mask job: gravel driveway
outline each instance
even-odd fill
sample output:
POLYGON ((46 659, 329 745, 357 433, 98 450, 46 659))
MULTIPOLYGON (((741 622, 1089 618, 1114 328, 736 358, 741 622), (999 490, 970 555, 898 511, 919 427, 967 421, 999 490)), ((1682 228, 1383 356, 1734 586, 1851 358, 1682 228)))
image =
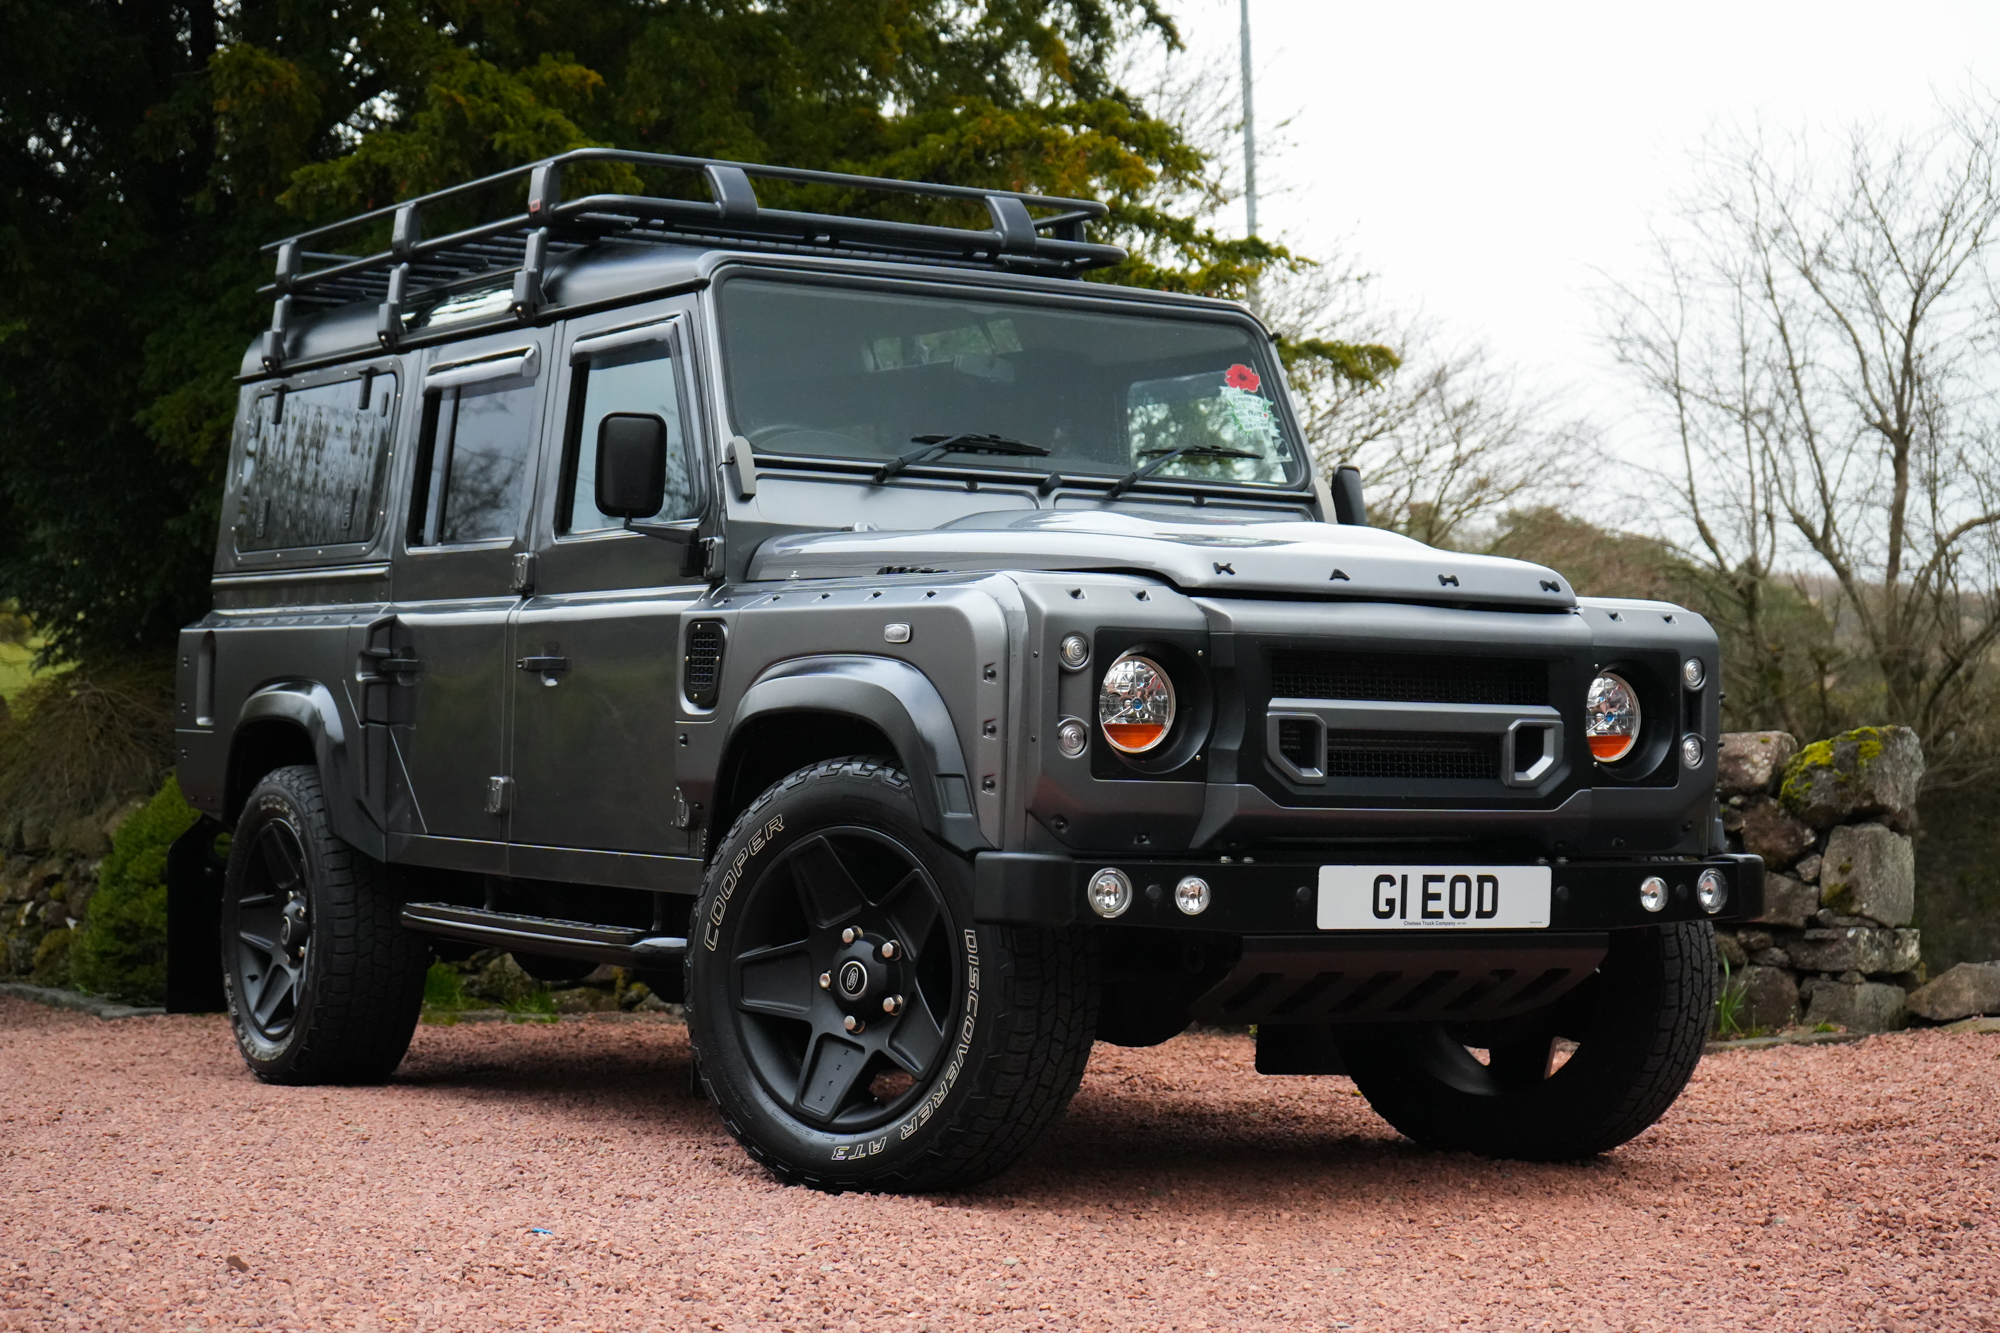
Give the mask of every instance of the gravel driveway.
POLYGON ((830 1329, 1758 1329, 2000 1329, 2000 1037, 1937 1032, 1710 1057, 1668 1119, 1625 1149, 1587 1165, 1533 1166, 1419 1152, 1375 1118, 1344 1078, 1258 1078, 1246 1037, 1197 1034, 1145 1052, 1100 1046, 1067 1120, 1019 1167, 975 1192, 934 1198, 830 1197, 777 1185, 745 1160, 706 1105, 687 1096, 685 1029, 665 1018, 575 1019, 548 1026, 423 1027, 395 1084, 371 1089, 279 1089, 252 1080, 218 1018, 145 1018, 109 1023, 0 998, 0 1328, 481 1330, 830 1329))

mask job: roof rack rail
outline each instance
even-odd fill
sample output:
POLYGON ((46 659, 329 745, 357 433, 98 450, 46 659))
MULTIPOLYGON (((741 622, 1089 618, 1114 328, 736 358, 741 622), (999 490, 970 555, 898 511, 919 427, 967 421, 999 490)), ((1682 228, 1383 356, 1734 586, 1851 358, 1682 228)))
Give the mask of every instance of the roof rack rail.
POLYGON ((1084 240, 1084 225, 1109 211, 1096 201, 606 148, 584 147, 294 235, 262 247, 276 255, 276 279, 257 294, 274 298, 273 322, 261 341, 259 358, 267 375, 282 372, 294 305, 332 307, 374 300, 378 307, 375 336, 383 348, 393 351, 405 338, 405 311, 456 289, 514 275, 506 324, 531 321, 547 307, 543 279, 554 258, 599 241, 719 242, 766 250, 898 259, 1066 276, 1123 261, 1125 249, 1084 240), (989 229, 943 226, 766 208, 758 200, 752 178, 984 203, 993 224, 989 229), (587 162, 698 171, 707 186, 708 200, 596 193, 566 202, 561 196, 564 167, 587 162), (442 203, 526 176, 527 210, 430 239, 423 235, 424 214, 442 203), (389 248, 360 257, 326 252, 343 233, 388 220, 389 248), (1056 210, 1037 217, 1030 209, 1056 210))

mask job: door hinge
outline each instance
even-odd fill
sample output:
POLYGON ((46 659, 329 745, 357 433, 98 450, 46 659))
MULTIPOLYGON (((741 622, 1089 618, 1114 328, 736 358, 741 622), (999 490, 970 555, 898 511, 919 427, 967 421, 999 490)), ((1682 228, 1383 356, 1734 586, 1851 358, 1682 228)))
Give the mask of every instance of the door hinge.
POLYGON ((484 806, 485 813, 496 816, 510 813, 513 778, 505 776, 491 776, 487 781, 487 788, 484 806))
POLYGON ((518 552, 513 555, 513 575, 512 590, 523 595, 534 592, 536 569, 536 555, 532 552, 518 552))
POLYGON ((718 579, 724 576, 725 539, 719 536, 697 540, 689 544, 683 565, 683 576, 718 579))

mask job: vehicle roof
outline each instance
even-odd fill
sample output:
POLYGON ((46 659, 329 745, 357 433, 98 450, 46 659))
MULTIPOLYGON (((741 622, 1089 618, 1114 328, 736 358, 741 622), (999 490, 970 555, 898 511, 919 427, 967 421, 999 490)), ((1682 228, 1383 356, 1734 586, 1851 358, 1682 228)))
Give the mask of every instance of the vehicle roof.
MULTIPOLYGON (((422 321, 408 327, 402 349, 461 339, 508 328, 541 326, 563 318, 708 285, 726 268, 937 283, 1064 298, 1115 301, 1256 319, 1243 304, 1231 300, 1106 283, 933 262, 892 261, 731 247, 609 240, 572 251, 551 263, 543 282, 547 300, 533 319, 472 317, 435 324, 422 321)), ((238 377, 243 382, 275 378, 346 360, 364 360, 384 352, 377 338, 378 303, 360 300, 340 307, 295 315, 285 334, 285 366, 278 376, 265 371, 261 337, 247 346, 238 377)), ((509 277, 497 274, 486 283, 469 285, 464 291, 506 294, 509 277)))

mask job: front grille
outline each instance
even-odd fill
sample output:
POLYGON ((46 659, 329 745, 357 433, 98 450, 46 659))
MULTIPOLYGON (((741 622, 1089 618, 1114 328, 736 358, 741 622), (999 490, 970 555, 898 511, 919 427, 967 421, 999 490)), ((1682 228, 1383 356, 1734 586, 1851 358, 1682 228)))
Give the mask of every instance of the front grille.
POLYGON ((1271 696, 1281 698, 1461 704, 1542 705, 1549 703, 1549 669, 1545 662, 1525 659, 1388 654, 1354 654, 1328 651, 1280 650, 1270 653, 1271 696))
POLYGON ((1498 737, 1441 735, 1432 733, 1336 732, 1328 735, 1325 771, 1329 777, 1375 779, 1496 780, 1499 776, 1499 741, 1498 737))
POLYGON ((683 690, 690 704, 699 708, 713 707, 717 693, 724 642, 723 624, 718 621, 695 621, 689 628, 683 667, 683 690))

